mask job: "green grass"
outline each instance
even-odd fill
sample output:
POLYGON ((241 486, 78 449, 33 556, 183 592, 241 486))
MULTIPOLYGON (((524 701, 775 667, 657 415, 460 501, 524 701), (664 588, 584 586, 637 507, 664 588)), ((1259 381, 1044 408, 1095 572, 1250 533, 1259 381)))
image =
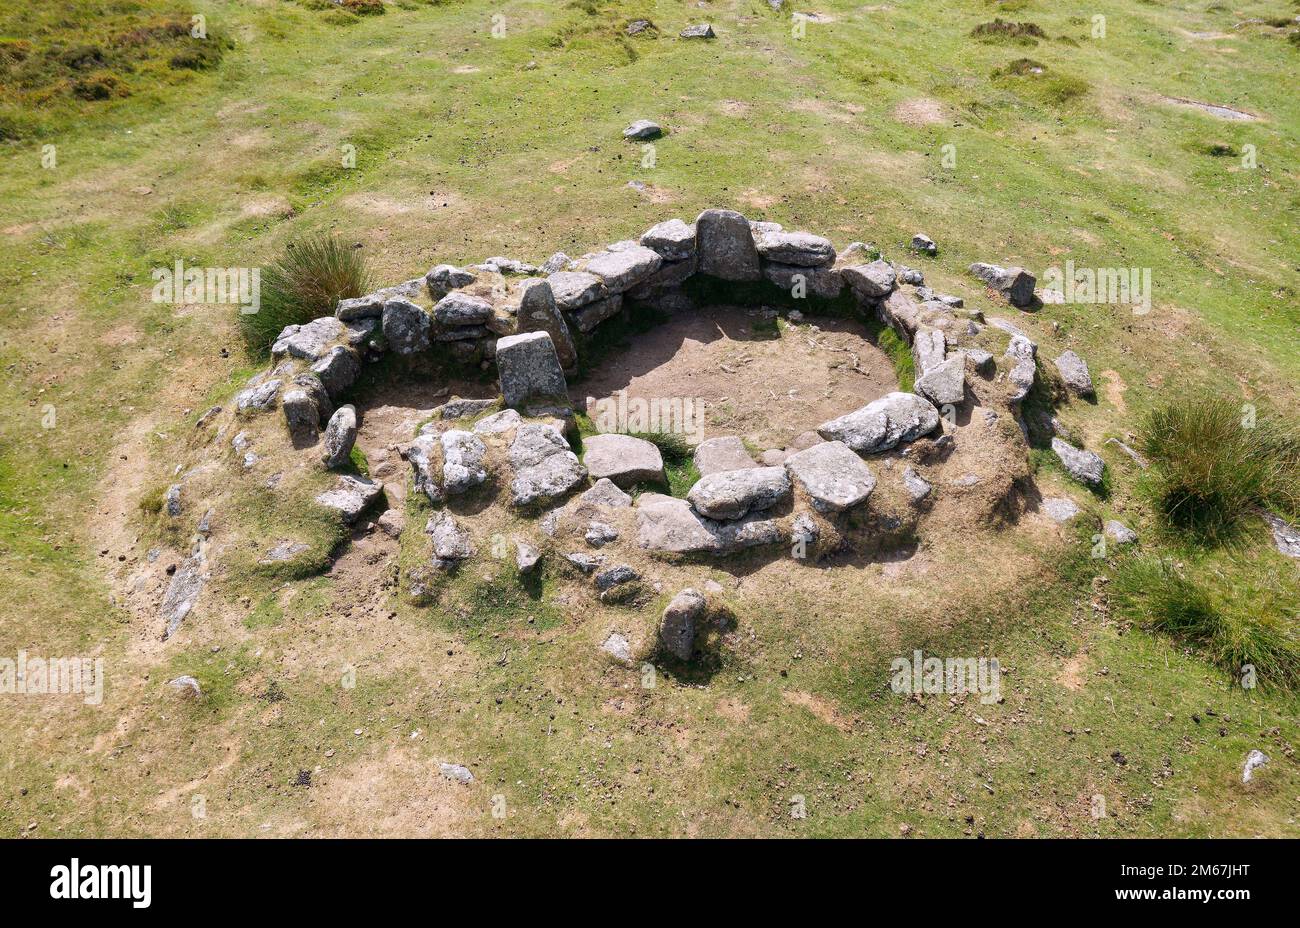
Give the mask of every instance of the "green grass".
POLYGON ((288 325, 305 323, 323 315, 332 315, 339 300, 361 296, 367 291, 370 279, 363 250, 349 246, 333 235, 319 235, 289 242, 280 257, 263 271, 261 282, 261 304, 259 312, 239 314, 240 331, 249 352, 255 356, 265 353, 281 330, 288 325))
POLYGON ((1219 395, 1191 395, 1157 407, 1148 414, 1141 427, 1141 450, 1151 459, 1152 469, 1145 489, 1166 527, 1196 544, 1217 545, 1236 540, 1247 526, 1256 524, 1259 509, 1268 509, 1293 520, 1300 512, 1300 432, 1279 413, 1219 395))
POLYGON ((1265 571, 1253 571, 1239 563, 1203 559, 1193 564, 1176 564, 1169 558, 1145 557, 1130 558, 1118 571, 1113 589, 1123 613, 1152 631, 1167 634, 1179 642, 1196 648, 1215 664, 1240 680, 1244 668, 1251 667, 1260 685, 1294 690, 1300 683, 1300 594, 1291 565, 1271 562, 1265 571))

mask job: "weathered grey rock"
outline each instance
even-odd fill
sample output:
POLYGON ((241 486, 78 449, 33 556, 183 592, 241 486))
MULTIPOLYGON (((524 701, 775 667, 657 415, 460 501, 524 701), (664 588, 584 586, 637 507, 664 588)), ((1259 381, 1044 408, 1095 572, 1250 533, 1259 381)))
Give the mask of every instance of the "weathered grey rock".
POLYGON ((916 371, 923 375, 944 362, 946 355, 946 337, 941 329, 928 326, 920 326, 915 333, 912 348, 916 371))
POLYGON ((163 599, 160 612, 165 626, 161 638, 165 640, 171 637, 194 607, 204 587, 206 579, 205 568, 205 559, 201 551, 197 551, 182 563, 173 576, 163 599))
POLYGON ((431 536, 434 557, 436 566, 448 566, 437 562, 459 562, 467 559, 474 554, 474 546, 470 534, 455 518, 451 513, 443 510, 431 517, 425 527, 425 532, 431 536))
POLYGON ((512 504, 516 506, 528 506, 557 499, 571 491, 587 479, 587 469, 582 466, 559 431, 552 426, 540 423, 526 423, 518 427, 508 455, 510 463, 516 474, 511 484, 512 504))
POLYGON ((894 264, 897 280, 905 284, 911 285, 919 287, 924 285, 925 279, 922 271, 911 267, 899 264, 894 264))
POLYGON ((167 490, 164 497, 166 514, 172 518, 179 517, 182 513, 182 503, 181 498, 182 488, 180 484, 172 484, 167 490))
POLYGON ((761 263, 749 222, 738 212, 722 209, 707 209, 696 218, 697 246, 700 273, 724 280, 739 281, 761 279, 761 263))
POLYGON ((1058 524, 1067 523, 1082 512, 1079 506, 1071 499, 1067 497, 1043 498, 1040 509, 1051 519, 1058 524))
POLYGON ((368 318, 377 318, 382 315, 383 303, 387 300, 380 293, 372 293, 360 297, 340 299, 336 305, 335 317, 343 322, 357 321, 368 318))
POLYGON ((1091 486, 1097 486, 1101 484, 1104 471, 1104 462, 1099 456, 1092 452, 1077 448, 1058 437, 1052 437, 1051 448, 1066 470, 1072 477, 1091 486))
POLYGON ((828 267, 835 263, 836 252, 832 244, 828 239, 805 232, 794 232, 780 231, 765 233, 756 240, 756 248, 762 258, 782 264, 809 267, 828 267))
POLYGON ((970 361, 971 365, 976 372, 982 374, 986 374, 991 373, 994 368, 994 362, 993 355, 988 351, 981 349, 962 349, 962 351, 970 361))
POLYGON ((476 281, 476 276, 469 271, 447 264, 440 264, 431 269, 425 276, 424 281, 431 298, 438 301, 452 291, 468 286, 476 281))
POLYGON ((652 121, 643 119, 634 122, 623 130, 623 138, 629 140, 648 140, 657 138, 663 134, 662 126, 652 121))
POLYGON ((656 252, 666 261, 676 262, 690 259, 696 253, 696 228, 679 219, 674 218, 657 224, 645 232, 640 239, 640 244, 656 252))
POLYGON ((282 399, 282 409, 286 423, 292 436, 299 440, 315 440, 319 432, 320 412, 318 407, 306 390, 299 388, 287 390, 282 399))
POLYGON ((1015 266, 1005 268, 987 263, 975 263, 969 266, 969 272, 986 283, 991 288, 1002 294, 1013 305, 1021 307, 1032 305, 1036 283, 1036 278, 1023 268, 1015 266))
POLYGON ((822 443, 788 456, 784 465, 790 475, 811 498, 814 508, 823 513, 843 511, 854 507, 866 501, 876 485, 875 477, 865 462, 842 441, 835 440, 822 443))
POLYGON ((594 580, 596 588, 602 592, 617 586, 639 580, 641 576, 630 565, 622 564, 601 571, 595 574, 594 580))
POLYGON ((707 476, 716 472, 738 470, 755 467, 755 463, 739 437, 733 436, 725 436, 705 440, 698 445, 694 453, 694 463, 701 476, 707 476))
POLYGON ((761 453, 759 463, 764 466, 781 466, 792 452, 776 449, 767 449, 761 453))
POLYGON ((632 504, 632 497, 623 491, 609 478, 605 477, 596 480, 593 486, 581 494, 579 498, 580 503, 615 508, 629 508, 632 504))
POLYGON ((239 413, 244 413, 258 411, 266 411, 274 408, 278 397, 278 393, 283 381, 279 379, 272 379, 241 391, 236 397, 236 407, 239 413))
POLYGON ((676 658, 685 661, 690 660, 693 655, 697 624, 703 616, 707 607, 707 600, 703 594, 692 588, 686 588, 675 595, 663 612, 659 630, 659 639, 665 649, 676 658))
POLYGON ((1282 554, 1288 557, 1300 559, 1300 530, 1283 519, 1272 513, 1264 513, 1263 517, 1270 529, 1277 550, 1282 554))
POLYGON ((349 347, 355 348, 366 346, 377 349, 381 347, 374 335, 380 329, 381 319, 377 317, 370 317, 346 322, 345 344, 349 347))
POLYGON ((1088 397, 1094 395, 1094 387, 1087 364, 1080 356, 1071 350, 1067 350, 1055 359, 1055 364, 1065 385, 1070 392, 1079 397, 1088 397))
POLYGON ((916 392, 928 398, 937 406, 960 404, 964 400, 965 390, 964 357, 958 353, 928 370, 915 383, 916 392))
POLYGON ((400 538, 406 527, 406 517, 403 511, 398 509, 388 509, 376 521, 376 526, 387 536, 394 539, 400 538))
POLYGON ((659 269, 664 260, 655 251, 632 242, 630 246, 617 251, 607 251, 597 255, 586 262, 586 271, 601 277, 610 293, 621 293, 631 288, 659 269))
POLYGON ((765 262, 763 266, 763 275, 769 282, 797 296, 796 290, 801 287, 804 295, 829 300, 837 298, 843 290, 844 280, 839 270, 827 267, 806 267, 770 262, 765 262))
POLYGON ((872 402, 860 409, 823 424, 817 428, 818 433, 829 442, 842 442, 854 451, 861 453, 875 453, 891 449, 900 443, 914 440, 931 432, 939 424, 939 415, 931 402, 913 393, 893 392, 872 402))
POLYGON ((330 418, 324 433, 322 463, 328 468, 333 469, 343 467, 349 462, 351 452, 357 436, 358 426, 355 408, 350 404, 339 407, 330 418))
POLYGON ((455 397, 434 410, 434 416, 440 420, 448 421, 476 416, 489 409, 496 403, 496 398, 465 398, 455 397))
POLYGON ((593 555, 580 552, 573 552, 566 555, 566 560, 572 564, 585 574, 590 574, 597 570, 605 561, 604 555, 593 555))
POLYGON ((792 520, 791 531, 791 538, 796 556, 807 557, 815 548, 820 538, 820 528, 815 520, 806 513, 800 513, 792 520))
POLYGON ((550 334, 544 331, 531 331, 499 339, 496 344, 496 359, 501 390, 507 406, 518 408, 533 400, 548 401, 567 400, 567 383, 550 334))
POLYGON ((433 312, 434 318, 439 325, 448 326, 477 326, 485 324, 493 315, 492 303, 483 298, 459 291, 452 291, 442 298, 435 304, 433 312))
POLYGON ((516 550, 516 565, 520 574, 531 574, 541 560, 541 552, 539 548, 516 535, 514 539, 516 550))
POLYGON ((566 254, 562 252, 555 252, 539 266, 539 273, 543 274, 548 276, 563 270, 571 263, 572 259, 566 254))
POLYGON ((407 300, 395 299, 385 303, 382 318, 382 331, 389 348, 401 356, 408 356, 428 350, 430 346, 431 320, 428 314, 419 306, 407 300))
POLYGON ((207 508, 198 523, 196 529, 197 533, 205 538, 210 536, 212 532, 211 524, 214 513, 212 509, 207 508))
POLYGON ((349 475, 341 475, 334 488, 315 497, 317 503, 328 508, 337 510, 348 524, 355 522, 370 504, 379 498, 383 492, 383 484, 364 477, 349 475))
POLYGON ((283 329, 272 346, 272 356, 278 358, 287 355, 310 361, 314 361, 321 357, 329 346, 345 336, 346 328, 342 321, 332 316, 324 316, 303 325, 290 325, 283 329))
POLYGON ((472 772, 466 767, 460 764, 440 763, 440 773, 445 778, 463 784, 473 783, 474 779, 472 772))
POLYGON ((516 409, 506 409, 484 418, 475 423, 472 430, 475 435, 498 435, 517 427, 524 421, 516 409))
POLYGON ((1014 388, 1010 397, 1013 403, 1024 398, 1032 388, 1036 373, 1036 345, 1022 334, 1013 334, 1005 354, 1015 362, 1007 378, 1014 388))
MULTIPOLYGON (((318 424, 323 425, 328 422, 329 417, 334 413, 334 407, 330 395, 320 377, 313 369, 297 374, 293 379, 293 384, 305 391, 318 410, 319 415, 318 424)), ((329 360, 328 353, 322 361, 329 360)))
POLYGON ((847 266, 840 269, 841 276, 859 298, 878 299, 886 297, 896 288, 896 276, 893 266, 883 260, 877 260, 867 264, 847 266))
POLYGON ((937 255, 937 245, 930 237, 922 233, 916 233, 911 240, 911 250, 931 256, 937 255))
POLYGON ((347 346, 335 346, 311 366, 311 372, 317 376, 332 401, 337 401, 351 388, 361 370, 361 363, 356 351, 347 346))
POLYGON ((529 275, 534 274, 539 270, 535 265, 504 256, 494 256, 484 261, 480 268, 487 271, 493 271, 506 275, 529 275))
POLYGON ((902 475, 902 481, 905 488, 913 505, 919 505, 932 493, 932 485, 918 474, 911 466, 904 468, 902 475))
POLYGON ((921 313, 920 308, 912 298, 902 291, 895 289, 880 305, 880 314, 883 320, 906 338, 910 340, 918 327, 921 313))
POLYGON ((441 445, 436 434, 422 434, 407 449, 406 457, 413 470, 413 487, 416 492, 422 492, 433 503, 437 504, 443 501, 444 497, 439 476, 441 465, 441 445))
POLYGON ((618 662, 629 666, 634 663, 634 657, 630 643, 626 636, 615 631, 609 635, 601 646, 601 651, 607 654, 618 662))
POLYGON ((702 519, 685 500, 659 494, 643 494, 636 500, 637 540, 639 546, 646 549, 678 554, 705 552, 716 552, 719 548, 719 541, 707 520, 702 519))
POLYGON ((1149 467, 1149 463, 1146 458, 1123 441, 1117 438, 1108 438, 1105 444, 1113 444, 1123 453, 1133 461, 1136 465, 1145 470, 1149 467))
POLYGON ((1256 770, 1269 763, 1270 759, 1266 754, 1257 749, 1252 749, 1248 754, 1244 762, 1241 780, 1243 785, 1248 784, 1253 780, 1256 770))
POLYGON ((664 482, 664 465, 659 448, 650 441, 623 434, 610 433, 590 436, 584 440, 583 462, 594 480, 608 478, 624 489, 643 482, 664 482))
POLYGON ((590 273, 578 271, 558 271, 550 275, 547 279, 557 306, 563 311, 570 312, 607 297, 608 291, 602 278, 590 273))
POLYGON ((572 312, 574 324, 583 334, 590 333, 601 323, 620 312, 623 304, 623 294, 614 294, 606 298, 586 305, 572 312))
POLYGON ((572 369, 577 363, 577 350, 567 324, 560 312, 549 283, 539 277, 523 280, 519 286, 520 299, 518 317, 518 333, 545 332, 550 336, 557 359, 564 370, 572 369))
POLYGON ((584 540, 592 547, 599 548, 618 539, 620 534, 614 527, 600 521, 593 521, 589 525, 584 535, 584 540))
POLYGON ((485 482, 487 478, 487 471, 483 464, 486 448, 481 440, 470 432, 452 429, 441 434, 443 490, 447 495, 459 495, 485 482))
POLYGON ((689 25, 679 33, 681 38, 686 38, 711 39, 715 38, 715 34, 710 23, 689 25))
POLYGON ((1109 540, 1119 545, 1124 545, 1136 542, 1138 538, 1137 534, 1131 528, 1116 520, 1107 520, 1104 525, 1104 533, 1109 540))
POLYGON ((290 540, 282 540, 266 552, 258 562, 263 565, 268 565, 290 561, 303 552, 310 550, 310 545, 290 540))
POLYGON ((203 695, 201 686, 198 680, 192 676, 188 675, 181 675, 167 682, 167 686, 178 691, 183 695, 192 698, 199 698, 203 695))
POLYGON ((750 512, 763 510, 789 499, 792 485, 784 467, 750 467, 745 469, 716 472, 703 477, 688 492, 687 499, 701 515, 718 520, 735 520, 750 512))

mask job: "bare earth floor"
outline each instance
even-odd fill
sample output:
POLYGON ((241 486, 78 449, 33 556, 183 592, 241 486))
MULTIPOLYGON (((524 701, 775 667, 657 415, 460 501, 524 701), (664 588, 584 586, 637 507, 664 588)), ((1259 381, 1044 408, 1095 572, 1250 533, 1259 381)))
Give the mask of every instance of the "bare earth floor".
POLYGON ((717 307, 676 315, 650 331, 636 336, 631 347, 603 363, 570 390, 578 409, 624 389, 630 398, 688 398, 704 402, 705 436, 738 435, 760 448, 782 448, 797 435, 824 421, 858 408, 898 387, 890 359, 870 341, 861 323, 833 318, 807 317, 799 324, 782 324, 779 338, 758 310, 729 307, 717 307))

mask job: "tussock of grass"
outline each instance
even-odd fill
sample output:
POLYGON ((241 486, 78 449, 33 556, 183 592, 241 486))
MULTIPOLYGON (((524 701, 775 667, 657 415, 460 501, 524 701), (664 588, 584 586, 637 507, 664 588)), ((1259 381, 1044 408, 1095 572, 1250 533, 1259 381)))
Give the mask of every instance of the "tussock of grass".
POLYGON ((1040 26, 1032 22, 1011 22, 996 18, 992 21, 979 24, 970 32, 971 36, 985 40, 1010 40, 1020 44, 1034 45, 1038 39, 1046 39, 1047 35, 1040 26))
POLYGON ((1111 588, 1119 608, 1146 629, 1167 635, 1202 652, 1212 663, 1239 677, 1247 666, 1252 667, 1260 686, 1294 689, 1300 681, 1300 644, 1295 617, 1300 611, 1300 597, 1293 583, 1276 570, 1223 569, 1205 561, 1193 567, 1181 567, 1167 559, 1149 557, 1133 559, 1122 566, 1111 588))
POLYGON ((1218 545, 1235 539, 1261 508, 1271 509, 1290 519, 1300 513, 1300 432, 1274 415, 1258 409, 1251 420, 1250 410, 1228 397, 1193 396, 1177 400, 1151 412, 1141 426, 1141 447, 1153 464, 1145 487, 1166 526, 1199 544, 1218 545))
POLYGON ((265 353, 278 334, 286 325, 303 324, 323 315, 332 314, 339 300, 362 295, 368 288, 370 278, 362 250, 349 247, 331 235, 320 235, 290 243, 280 258, 264 270, 262 276, 261 307, 258 313, 239 315, 240 332, 249 351, 256 356, 265 353))
POLYGON ((1085 80, 1053 71, 1045 64, 1029 58, 1021 58, 1013 61, 1003 68, 995 69, 991 75, 993 79, 1006 81, 1021 79, 1015 86, 1041 102, 1053 106, 1063 105, 1087 93, 1090 85, 1085 80))

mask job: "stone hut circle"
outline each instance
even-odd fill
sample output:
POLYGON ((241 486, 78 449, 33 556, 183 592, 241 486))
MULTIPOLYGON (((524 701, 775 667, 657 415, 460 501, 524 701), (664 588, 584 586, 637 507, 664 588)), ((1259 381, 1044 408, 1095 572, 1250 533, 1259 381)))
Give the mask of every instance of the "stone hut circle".
MULTIPOLYGON (((1066 523, 1081 511, 1069 499, 1039 500, 1031 478, 1024 400, 1046 376, 1058 403, 1093 393, 1087 363, 1071 351, 1046 367, 1019 316, 1034 300, 1035 279, 1022 268, 976 263, 969 271, 1002 315, 992 316, 926 286, 923 271, 883 257, 875 246, 854 241, 839 249, 823 235, 750 219, 731 209, 707 209, 690 223, 677 217, 573 260, 559 253, 538 266, 500 256, 467 267, 439 264, 422 276, 337 304, 335 314, 285 328, 271 345, 272 365, 198 420, 192 454, 166 495, 166 517, 181 527, 199 517, 191 556, 176 572, 164 603, 163 637, 183 622, 221 559, 274 569, 304 559, 327 563, 330 547, 371 532, 401 540, 398 586, 415 603, 435 603, 441 588, 477 559, 511 564, 513 584, 550 571, 588 588, 593 599, 641 610, 663 597, 649 622, 614 630, 602 647, 613 659, 691 659, 695 630, 711 612, 708 569, 747 570, 778 564, 794 573, 908 556, 935 533, 971 533, 1014 522, 1030 507, 1066 523), (593 431, 570 387, 612 350, 602 333, 620 331, 637 351, 634 317, 664 324, 704 317, 727 306, 816 341, 820 322, 857 324, 872 342, 885 330, 910 354, 914 383, 858 396, 829 416, 811 419, 782 447, 756 448, 744 436, 711 430, 689 452, 694 482, 671 493, 663 447, 643 435, 593 431), (384 359, 425 387, 479 380, 482 397, 451 396, 403 435, 392 456, 360 466, 353 448, 368 422, 362 373, 384 359), (220 540, 222 493, 233 478, 255 488, 266 513, 269 536, 220 540), (336 524, 338 535, 293 536, 301 524, 336 524)), ((1101 457, 1056 433, 1050 443, 1065 469, 1085 486, 1103 482, 1101 457)), ((921 262, 941 247, 919 232, 908 250, 921 262)))

